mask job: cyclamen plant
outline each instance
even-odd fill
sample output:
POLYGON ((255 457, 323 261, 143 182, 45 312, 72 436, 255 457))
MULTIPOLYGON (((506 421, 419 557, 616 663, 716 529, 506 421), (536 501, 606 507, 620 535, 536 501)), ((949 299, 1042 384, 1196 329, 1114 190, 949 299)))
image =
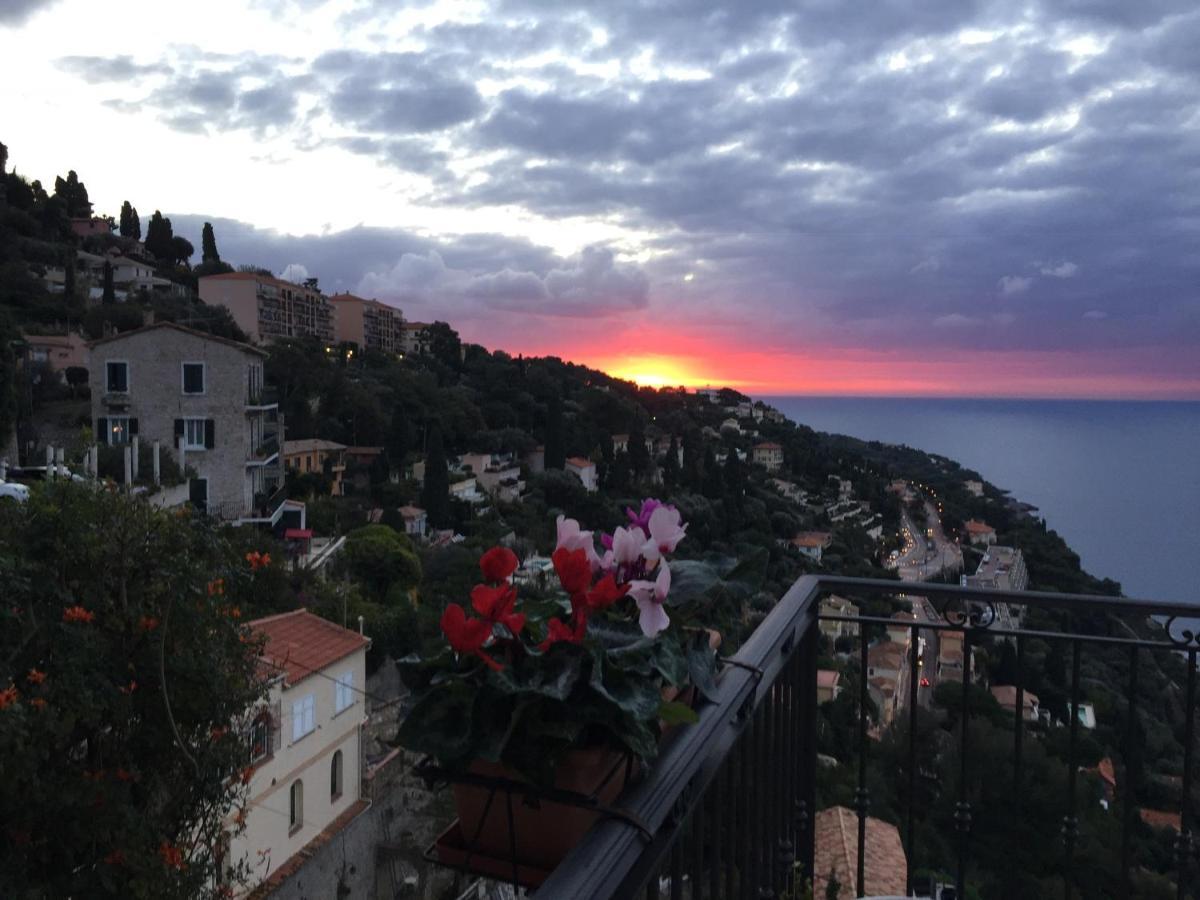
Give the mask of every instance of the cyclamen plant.
POLYGON ((448 605, 439 623, 448 645, 430 658, 408 657, 400 663, 402 676, 419 697, 398 733, 398 743, 435 757, 446 768, 463 768, 476 759, 502 763, 530 779, 548 783, 558 762, 572 748, 606 744, 647 761, 656 756, 662 721, 690 721, 695 715, 683 704, 663 701, 664 689, 681 689, 692 683, 707 691, 715 666, 715 656, 694 603, 671 613, 671 569, 667 558, 687 535, 679 510, 651 498, 638 511, 628 510, 629 524, 601 537, 598 552, 595 535, 574 520, 559 516, 553 563, 563 594, 547 599, 520 600, 512 579, 520 562, 511 550, 497 546, 479 560, 484 582, 471 590, 470 611, 457 603, 448 605))

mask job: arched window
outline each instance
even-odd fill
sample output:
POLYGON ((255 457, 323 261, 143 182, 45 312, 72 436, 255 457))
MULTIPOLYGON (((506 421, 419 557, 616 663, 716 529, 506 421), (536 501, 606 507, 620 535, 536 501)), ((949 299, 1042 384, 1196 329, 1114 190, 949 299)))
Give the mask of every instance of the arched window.
POLYGON ((290 791, 290 811, 289 813, 290 833, 293 833, 301 827, 303 823, 303 785, 301 780, 297 780, 292 785, 290 791))
POLYGON ((341 750, 337 750, 334 754, 331 761, 330 782, 331 800, 336 800, 343 794, 343 754, 341 750))

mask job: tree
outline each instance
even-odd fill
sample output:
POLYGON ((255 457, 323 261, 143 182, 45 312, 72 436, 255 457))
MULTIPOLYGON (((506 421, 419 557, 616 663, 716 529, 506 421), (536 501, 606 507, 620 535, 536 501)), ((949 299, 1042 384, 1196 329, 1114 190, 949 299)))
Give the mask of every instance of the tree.
POLYGON ((824 893, 824 900, 840 900, 841 890, 841 884, 837 877, 835 869, 831 867, 824 893))
POLYGON ((411 445, 412 441, 408 423, 408 418, 403 408, 396 406, 393 411, 386 442, 386 447, 389 457, 402 467, 407 453, 411 445))
POLYGON ((646 441, 644 431, 640 421, 636 419, 629 433, 629 443, 628 447, 629 461, 635 480, 645 475, 649 468, 650 462, 650 454, 646 447, 646 441))
POLYGON ((448 469, 440 425, 435 421, 430 424, 425 459, 425 472, 421 495, 421 504, 425 508, 429 522, 438 527, 445 527, 451 524, 448 469))
POLYGON ((351 575, 380 602, 395 588, 406 591, 417 586, 421 580, 421 566, 410 538, 385 524, 365 526, 348 533, 343 551, 346 565, 351 575))
POLYGON ((215 526, 155 509, 143 499, 66 482, 38 484, 26 504, 0 504, 0 574, 6 586, 0 621, 0 753, 5 775, 0 784, 0 876, 8 896, 171 898, 214 897, 220 840, 247 800, 241 773, 249 756, 249 737, 237 724, 266 697, 266 685, 257 672, 257 647, 244 630, 240 612, 254 596, 256 575, 215 526))
POLYGON ((54 197, 62 201, 66 215, 71 218, 91 217, 93 208, 88 196, 87 187, 79 180, 75 170, 69 170, 66 180, 60 176, 55 179, 54 197))
POLYGON ((121 236, 140 240, 141 236, 141 230, 139 217, 136 209, 127 200, 123 202, 120 213, 119 230, 121 236))
POLYGON ((76 291, 76 278, 75 249, 73 245, 68 245, 66 249, 66 257, 64 261, 64 296, 69 303, 75 299, 76 291))
POLYGON ((173 261, 175 251, 173 230, 170 219, 162 216, 161 211, 155 210, 148 226, 144 243, 146 250, 156 258, 162 261, 173 261))
POLYGON ((171 252, 170 257, 172 261, 180 265, 187 265, 187 262, 194 253, 194 247, 191 243, 181 236, 173 236, 171 240, 171 252))
POLYGON ((213 227, 211 223, 205 221, 202 231, 202 263, 220 263, 221 260, 217 249, 213 227))
POLYGON ((563 420, 562 401, 560 396, 556 393, 549 400, 547 406, 544 448, 544 468, 549 469, 563 469, 565 465, 566 453, 563 420))
POLYGON ((77 366, 70 366, 65 369, 64 375, 67 382, 72 389, 72 396, 74 397, 79 387, 86 385, 88 381, 89 373, 87 367, 77 366))
POLYGON ((107 304, 115 303, 114 276, 114 271, 111 262, 105 260, 103 268, 103 284, 102 303, 107 304))
POLYGON ((675 437, 672 437, 666 457, 664 461, 663 472, 664 481, 667 487, 672 489, 678 484, 680 475, 679 448, 675 437))
POLYGON ((430 355, 451 369, 459 369, 462 363, 462 346, 460 338, 457 332, 445 322, 436 321, 427 327, 430 355))

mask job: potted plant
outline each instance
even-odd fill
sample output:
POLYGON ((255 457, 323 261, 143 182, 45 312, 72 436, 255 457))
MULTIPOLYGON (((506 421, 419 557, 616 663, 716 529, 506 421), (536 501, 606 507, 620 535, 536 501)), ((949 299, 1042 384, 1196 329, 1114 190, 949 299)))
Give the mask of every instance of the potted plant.
POLYGON ((612 803, 631 771, 656 757, 664 727, 695 720, 691 707, 673 697, 689 686, 710 692, 716 665, 715 643, 704 622, 700 591, 682 590, 674 597, 670 555, 687 534, 678 509, 647 499, 638 511, 628 510, 630 522, 597 540, 574 520, 559 516, 553 563, 562 591, 545 598, 521 598, 511 580, 519 562, 510 549, 495 547, 480 558, 483 581, 471 591, 470 608, 450 603, 440 621, 446 644, 430 657, 410 656, 400 662, 401 675, 416 699, 398 734, 399 744, 432 757, 454 783, 462 837, 472 853, 549 870, 596 820, 595 806, 612 803), (581 805, 547 800, 563 790, 590 800, 581 805))

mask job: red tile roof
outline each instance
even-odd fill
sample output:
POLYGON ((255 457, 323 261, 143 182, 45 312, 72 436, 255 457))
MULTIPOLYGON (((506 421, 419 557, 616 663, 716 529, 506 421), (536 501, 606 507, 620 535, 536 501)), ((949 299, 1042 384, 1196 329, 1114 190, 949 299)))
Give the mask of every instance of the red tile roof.
POLYGON ((780 444, 772 442, 764 442, 754 446, 753 450, 782 450, 783 448, 780 444))
MULTIPOLYGON (((856 814, 846 807, 838 806, 819 811, 816 816, 814 867, 814 896, 823 897, 831 872, 842 886, 841 896, 854 896, 857 867, 857 838, 858 820, 856 814)), ((903 896, 906 892, 907 861, 897 826, 869 817, 866 822, 864 873, 864 889, 867 896, 903 896)))
POLYGON ((807 547, 812 548, 819 547, 823 548, 830 545, 832 537, 830 533, 822 532, 800 532, 792 540, 792 544, 798 547, 807 547))
POLYGON ((1114 764, 1111 758, 1105 757, 1099 761, 1095 769, 1100 778, 1108 784, 1112 788, 1116 789, 1116 781, 1114 764))
POLYGON ((832 688, 837 686, 840 680, 840 673, 834 670, 819 669, 817 682, 819 687, 832 688))
POLYGON ((275 673, 283 671, 287 685, 293 685, 319 670, 334 663, 369 644, 369 640, 356 632, 341 627, 303 609, 255 620, 248 623, 256 634, 265 636, 267 641, 263 654, 264 663, 275 673))
POLYGON ((994 533, 994 528, 983 522, 975 520, 968 520, 965 524, 966 532, 973 534, 979 534, 994 533))
POLYGON ((1160 810, 1154 810, 1142 808, 1138 810, 1140 816, 1147 825, 1156 828, 1170 828, 1181 832, 1181 814, 1177 812, 1172 812, 1160 810))
POLYGON ((566 460, 566 463, 579 468, 586 468, 594 466, 594 463, 585 458, 579 457, 571 457, 566 460))

